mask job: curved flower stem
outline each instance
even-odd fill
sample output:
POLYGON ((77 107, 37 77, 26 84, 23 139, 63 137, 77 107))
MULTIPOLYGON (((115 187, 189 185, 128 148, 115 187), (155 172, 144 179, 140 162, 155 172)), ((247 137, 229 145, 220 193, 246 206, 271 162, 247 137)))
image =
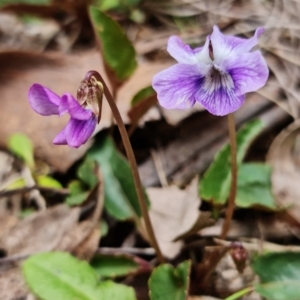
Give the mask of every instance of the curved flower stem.
POLYGON ((141 210, 145 224, 146 228, 150 241, 156 252, 159 262, 164 264, 165 260, 163 257, 156 239, 154 232, 149 215, 146 201, 138 170, 136 161, 127 131, 115 102, 105 82, 100 74, 96 71, 91 71, 87 73, 86 78, 93 76, 97 79, 96 80, 102 83, 105 95, 109 105, 111 109, 119 130, 129 162, 131 169, 138 198, 141 210))
POLYGON ((233 214, 235 205, 235 201, 237 188, 237 156, 236 135, 235 124, 234 120, 234 116, 231 112, 231 114, 228 114, 228 126, 230 143, 231 159, 231 185, 226 214, 225 220, 223 224, 222 231, 220 237, 221 239, 225 239, 227 235, 229 229, 233 214))

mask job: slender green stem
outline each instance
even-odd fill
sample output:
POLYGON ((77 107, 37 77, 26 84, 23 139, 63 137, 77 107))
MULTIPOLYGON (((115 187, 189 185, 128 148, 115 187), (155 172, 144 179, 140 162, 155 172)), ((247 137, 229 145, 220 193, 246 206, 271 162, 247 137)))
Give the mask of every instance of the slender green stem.
POLYGON ((234 115, 232 114, 228 114, 228 126, 230 143, 231 159, 231 186, 226 213, 225 220, 223 224, 222 231, 220 237, 221 239, 225 239, 227 235, 229 229, 233 214, 235 205, 235 201, 237 188, 237 160, 236 137, 236 132, 235 128, 234 115))
POLYGON ((226 298, 225 300, 234 300, 241 299, 239 298, 253 291, 254 289, 254 287, 246 287, 248 288, 243 288, 245 289, 241 290, 226 298))
POLYGON ((112 111, 114 117, 117 125, 119 129, 124 146, 129 162, 131 169, 138 198, 141 210, 150 242, 156 251, 157 256, 160 262, 164 264, 165 260, 162 254, 155 236, 154 232, 149 215, 147 205, 144 192, 138 170, 136 161, 132 147, 130 142, 129 137, 121 116, 114 100, 105 82, 99 73, 95 71, 90 71, 86 76, 95 76, 96 80, 101 82, 103 86, 104 90, 104 94, 112 111))

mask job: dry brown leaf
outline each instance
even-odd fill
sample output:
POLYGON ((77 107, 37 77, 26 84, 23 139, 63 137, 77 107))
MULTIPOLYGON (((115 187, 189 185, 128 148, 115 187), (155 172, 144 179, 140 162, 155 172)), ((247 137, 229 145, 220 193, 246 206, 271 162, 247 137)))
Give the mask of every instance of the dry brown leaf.
POLYGON ((143 116, 144 116, 147 111, 149 111, 150 108, 157 104, 157 99, 156 95, 148 97, 142 101, 133 106, 128 112, 128 117, 129 117, 131 121, 131 125, 133 125, 135 126, 141 118, 143 116))
POLYGON ((89 261, 93 257, 95 253, 98 248, 101 235, 100 228, 99 226, 95 227, 94 227, 88 236, 73 250, 74 255, 80 259, 89 261))
MULTIPOLYGON (((247 251, 255 252, 259 253, 259 252, 263 253, 268 252, 288 252, 286 251, 295 252, 300 252, 300 246, 288 245, 282 245, 269 242, 254 238, 245 238, 241 239, 243 246, 247 251)), ((219 245, 228 246, 229 246, 233 243, 228 241, 227 241, 215 238, 214 237, 214 242, 219 245)))
POLYGON ((6 300, 21 299, 27 294, 28 294, 28 289, 26 285, 20 268, 14 267, 13 267, 3 271, 0 271, 0 299, 6 300))
POLYGON ((80 210, 79 208, 72 208, 72 209, 65 205, 58 205, 45 211, 34 213, 25 219, 21 221, 4 233, 0 241, 0 249, 4 249, 9 257, 16 254, 21 255, 30 255, 37 252, 48 251, 55 249, 65 234, 69 232, 78 221, 80 210))
POLYGON ((196 265, 194 275, 195 279, 192 283, 191 289, 195 295, 200 292, 207 293, 211 289, 212 281, 212 275, 216 267, 220 261, 228 251, 230 247, 222 246, 213 246, 211 247, 206 247, 203 257, 202 262, 196 265))
POLYGON ((46 47, 53 38, 57 35, 60 30, 60 25, 56 21, 48 19, 39 20, 39 22, 27 23, 23 21, 14 14, 2 11, 0 14, 0 29, 1 33, 0 46, 0 52, 9 51, 16 51, 16 50, 40 52, 44 51, 46 47))
MULTIPOLYGON (((221 260, 216 269, 215 277, 216 279, 214 283, 215 288, 219 296, 223 299, 236 292, 249 286, 253 286, 254 284, 258 283, 258 278, 251 267, 250 263, 250 256, 247 261, 243 274, 240 274, 236 268, 235 264, 230 254, 226 254, 221 260)), ((262 300, 261 296, 255 292, 251 292, 253 293, 248 294, 243 297, 243 300, 262 300)), ((253 258, 253 255, 251 255, 251 258, 253 258)))
POLYGON ((198 180, 196 177, 189 186, 184 191, 175 186, 171 186, 162 188, 148 188, 147 191, 151 204, 150 215, 154 228, 154 230, 163 254, 168 258, 174 258, 179 252, 183 244, 181 241, 173 242, 177 237, 182 235, 191 229, 201 216, 199 208, 201 202, 198 196, 198 180))
POLYGON ((101 234, 99 224, 99 220, 103 211, 104 201, 103 179, 102 175, 98 169, 97 175, 99 182, 91 192, 88 197, 88 201, 96 201, 96 206, 93 212, 89 217, 89 219, 74 225, 69 232, 66 233, 57 246, 56 250, 72 252, 75 255, 82 259, 90 260, 97 250, 99 245, 101 234))
MULTIPOLYGON (((287 224, 277 215, 270 215, 268 216, 262 216, 255 218, 252 216, 246 217, 242 220, 232 220, 231 222, 230 229, 227 236, 232 239, 236 239, 242 236, 260 238, 258 237, 264 236, 265 239, 279 239, 290 238, 294 236, 291 229, 295 230, 298 228, 294 227, 287 228, 287 224)), ((224 219, 219 219, 214 226, 208 227, 203 229, 199 231, 199 235, 203 237, 210 237, 219 236, 222 228, 223 223, 224 219)))
MULTIPOLYGON (((4 233, 17 224, 18 220, 16 217, 16 216, 8 214, 0 214, 0 240, 4 233)), ((1 198, 0 200, 1 202, 1 198)))
POLYGON ((154 224, 158 223, 160 228, 158 234, 160 239, 164 241, 171 241, 191 228, 198 219, 199 213, 199 209, 201 202, 198 196, 198 180, 197 178, 184 190, 180 189, 176 186, 172 186, 160 188, 148 188, 147 192, 150 198, 151 206, 150 214, 154 224), (161 227, 163 224, 168 226, 161 227))
POLYGON ((272 166, 272 189, 277 203, 282 207, 286 207, 288 214, 294 218, 297 222, 299 226, 300 222, 300 190, 299 185, 300 179, 299 170, 300 172, 299 159, 299 154, 300 120, 297 120, 281 132, 274 140, 270 148, 267 156, 267 160, 272 166))
POLYGON ((55 248, 57 250, 69 252, 71 252, 75 249, 89 236, 92 231, 95 225, 91 224, 90 220, 89 220, 78 223, 74 224, 74 225, 62 238, 59 243, 55 248))

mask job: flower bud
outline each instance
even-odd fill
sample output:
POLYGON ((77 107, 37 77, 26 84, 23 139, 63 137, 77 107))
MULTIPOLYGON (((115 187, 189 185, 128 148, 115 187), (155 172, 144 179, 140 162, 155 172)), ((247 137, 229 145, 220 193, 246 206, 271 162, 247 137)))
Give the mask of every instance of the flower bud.
POLYGON ((77 99, 81 106, 91 110, 98 118, 98 123, 100 122, 102 105, 103 93, 103 86, 99 80, 98 82, 94 76, 91 76, 88 80, 84 79, 81 83, 79 88, 77 92, 77 99))
POLYGON ((243 273, 244 269, 245 269, 248 256, 247 250, 243 247, 242 243, 238 242, 232 242, 231 245, 230 254, 234 262, 239 273, 243 273))

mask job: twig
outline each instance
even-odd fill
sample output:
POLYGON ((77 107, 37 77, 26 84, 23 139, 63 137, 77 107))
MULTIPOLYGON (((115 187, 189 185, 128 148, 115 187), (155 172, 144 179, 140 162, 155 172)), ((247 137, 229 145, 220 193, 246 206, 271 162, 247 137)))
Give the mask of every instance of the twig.
MULTIPOLYGON (((34 189, 30 191, 30 197, 35 200, 35 201, 37 205, 40 210, 46 210, 46 201, 42 195, 41 194, 39 190, 35 189, 34 189)), ((35 179, 33 177, 30 169, 29 169, 26 165, 22 171, 22 176, 25 182, 26 186, 31 187, 36 185, 35 179)))
POLYGON ((233 214, 235 205, 236 192, 237 188, 237 161, 236 136, 236 132, 235 127, 234 116, 231 112, 231 114, 228 114, 228 126, 230 142, 231 160, 231 184, 230 193, 228 201, 228 205, 227 207, 225 220, 223 224, 222 231, 220 237, 222 239, 226 239, 227 234, 229 229, 233 214))
POLYGON ((14 263, 21 260, 25 259, 32 255, 39 253, 40 252, 35 252, 33 253, 28 254, 20 253, 22 254, 17 254, 2 258, 0 258, 0 266, 7 264, 14 263))
POLYGON ((0 191, 0 198, 4 197, 9 196, 20 193, 25 193, 36 189, 42 192, 47 192, 59 194, 65 196, 69 195, 70 193, 68 189, 63 189, 65 188, 59 189, 43 187, 37 185, 33 185, 35 186, 19 188, 10 190, 6 190, 0 191))
POLYGON ((155 150, 151 150, 151 152, 150 152, 153 159, 154 164, 156 168, 159 179, 162 186, 163 187, 167 187, 168 185, 167 177, 166 176, 164 170, 163 164, 161 158, 158 151, 157 153, 155 150))
POLYGON ((98 254, 111 254, 124 253, 128 253, 138 255, 148 255, 150 256, 155 255, 155 249, 150 247, 151 248, 141 248, 123 247, 118 248, 104 247, 100 247, 97 251, 98 254))
MULTIPOLYGON (((156 254, 155 249, 150 247, 151 248, 139 248, 123 247, 119 248, 109 247, 102 247, 98 249, 96 253, 99 254, 116 254, 121 253, 119 254, 128 253, 135 255, 147 255, 151 256, 156 254)), ((34 252, 25 254, 24 253, 12 255, 7 257, 1 258, 0 259, 0 266, 7 264, 15 263, 21 260, 23 260, 31 256, 42 252, 38 251, 38 252, 34 252)))

